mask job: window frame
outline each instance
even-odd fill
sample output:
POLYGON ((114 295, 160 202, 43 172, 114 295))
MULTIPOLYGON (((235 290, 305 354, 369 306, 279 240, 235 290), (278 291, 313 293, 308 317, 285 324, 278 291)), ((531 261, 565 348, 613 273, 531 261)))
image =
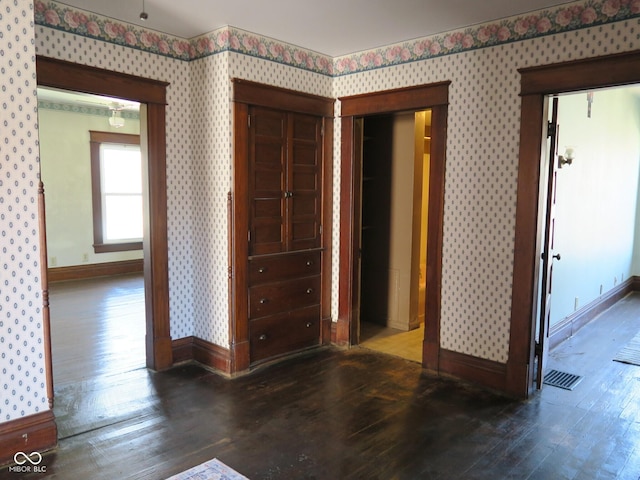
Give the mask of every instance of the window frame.
POLYGON ((100 153, 102 144, 140 145, 140 135, 97 131, 90 131, 91 176, 92 194, 94 252, 97 253, 119 252, 123 251, 142 250, 143 246, 143 241, 123 242, 104 242, 103 222, 103 213, 101 179, 101 160, 100 153))

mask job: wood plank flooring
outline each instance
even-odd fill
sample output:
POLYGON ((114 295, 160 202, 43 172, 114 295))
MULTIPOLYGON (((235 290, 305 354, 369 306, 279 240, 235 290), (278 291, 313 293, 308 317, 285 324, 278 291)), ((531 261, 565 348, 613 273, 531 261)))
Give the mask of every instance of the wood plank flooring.
POLYGON ((56 401, 64 405, 66 396, 81 398, 91 382, 96 393, 90 407, 111 419, 85 432, 79 432, 61 440, 58 448, 43 457, 48 473, 25 475, 24 479, 163 479, 215 457, 251 479, 554 479, 640 479, 640 367, 611 361, 617 350, 640 329, 640 294, 630 295, 550 353, 549 367, 584 375, 583 381, 572 392, 548 386, 528 401, 514 401, 468 384, 427 375, 415 362, 361 348, 346 350, 325 348, 260 369, 246 376, 229 380, 196 365, 184 365, 157 374, 141 368, 79 382, 77 389, 59 391, 56 401))
POLYGON ((145 369, 145 321, 144 280, 140 273, 113 277, 103 277, 78 281, 57 282, 50 285, 50 301, 54 387, 54 410, 61 439, 110 424, 119 419, 127 418, 138 411, 140 401, 150 394, 146 385, 148 375, 145 369))

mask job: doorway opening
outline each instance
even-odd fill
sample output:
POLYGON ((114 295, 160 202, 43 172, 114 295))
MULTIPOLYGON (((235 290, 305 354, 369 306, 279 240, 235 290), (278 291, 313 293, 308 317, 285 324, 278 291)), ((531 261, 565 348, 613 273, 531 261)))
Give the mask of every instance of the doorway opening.
POLYGON ((549 95, 636 84, 640 81, 640 51, 631 52, 544 66, 521 69, 521 120, 518 175, 516 220, 510 338, 510 349, 506 375, 508 382, 506 391, 516 396, 526 398, 535 390, 537 369, 545 369, 544 362, 538 362, 536 358, 544 358, 549 342, 538 343, 536 336, 539 315, 538 292, 544 225, 540 218, 541 201, 546 196, 538 194, 546 185, 540 159, 545 157, 548 103, 545 99, 549 95))
MULTIPOLYGON (((552 215, 541 212, 541 218, 546 217, 540 278, 541 314, 536 330, 538 344, 549 342, 549 357, 554 356, 554 347, 573 336, 583 327, 634 290, 634 277, 640 274, 637 236, 640 163, 640 91, 637 86, 593 89, 546 97, 550 104, 549 129, 557 146, 550 155, 551 168, 547 184, 547 209, 551 202, 552 215)), ((587 367, 587 362, 562 362, 555 358, 553 364, 564 364, 565 370, 580 375, 593 377, 597 369, 587 367)), ((611 358, 616 355, 615 347, 629 338, 621 338, 618 329, 615 337, 606 343, 607 333, 598 335, 605 343, 597 350, 611 350, 611 358)), ((542 357, 542 368, 538 368, 537 389, 542 387, 544 375, 549 371, 548 358, 542 357)), ((585 352, 591 358, 596 352, 585 352)), ((540 353, 547 349, 539 348, 540 353)))
POLYGON ((361 157, 360 268, 360 286, 358 335, 354 342, 364 347, 398 356, 421 363, 425 313, 427 221, 431 129, 431 109, 414 112, 405 112, 356 118, 355 141, 361 157))
MULTIPOLYGON (((449 82, 440 83, 340 98, 342 115, 341 128, 342 149, 341 178, 339 282, 338 303, 339 316, 333 340, 338 344, 358 344, 360 332, 361 285, 360 258, 362 219, 362 178, 363 173, 362 142, 359 138, 365 132, 357 126, 362 123, 359 119, 374 116, 387 115, 404 112, 431 111, 431 131, 426 232, 425 318, 421 357, 423 367, 436 372, 440 370, 440 306, 442 255, 442 239, 446 130, 449 82)), ((419 276, 419 267, 415 267, 414 274, 419 276)), ((420 244, 416 242, 414 246, 418 249, 420 244)))
MULTIPOLYGON (((167 225, 165 118, 166 83, 43 57, 36 57, 37 82, 39 87, 46 87, 60 90, 107 96, 140 103, 146 110, 146 122, 140 125, 146 139, 142 148, 147 150, 147 161, 142 163, 142 176, 144 196, 148 199, 143 208, 143 252, 145 339, 145 362, 147 367, 154 370, 162 370, 172 366, 172 353, 169 322, 167 225)), ((43 292, 44 341, 46 346, 46 365, 47 391, 50 407, 54 405, 54 395, 51 352, 51 326, 49 304, 49 288, 47 274, 43 272, 42 284, 43 292)), ((45 235, 45 208, 44 193, 41 187, 39 196, 40 208, 41 236, 45 235)), ((46 238, 41 238, 43 258, 46 265, 46 238)))
MULTIPOLYGON (((137 103, 114 98, 38 87, 38 114, 40 157, 40 177, 46 197, 46 248, 48 256, 49 303, 51 322, 52 362, 56 400, 54 407, 60 439, 96 428, 95 411, 101 410, 100 418, 106 421, 103 395, 98 394, 96 385, 104 382, 104 377, 119 375, 121 379, 135 370, 145 368, 145 309, 143 263, 143 204, 149 202, 142 190, 142 164, 146 160, 146 132, 139 127, 146 124, 145 108, 137 103)), ((121 402, 127 397, 123 391, 121 402)))

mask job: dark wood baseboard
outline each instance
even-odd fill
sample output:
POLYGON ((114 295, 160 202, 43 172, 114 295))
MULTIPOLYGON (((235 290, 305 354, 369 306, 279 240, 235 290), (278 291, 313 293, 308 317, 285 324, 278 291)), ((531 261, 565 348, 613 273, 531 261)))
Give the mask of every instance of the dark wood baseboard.
POLYGON ((0 465, 5 465, 12 464, 14 460, 14 455, 18 452, 23 452, 28 455, 34 452, 43 453, 56 447, 57 443, 57 428, 52 410, 46 411, 0 424, 0 465))
POLYGON ((342 319, 339 319, 335 322, 331 321, 331 343, 337 346, 342 347, 348 347, 350 344, 350 326, 348 322, 342 319))
POLYGON ((439 369, 438 374, 446 376, 450 376, 484 386, 502 392, 506 391, 505 386, 507 369, 505 364, 500 363, 444 349, 440 349, 439 362, 439 369))
POLYGON ((631 277, 628 279, 562 320, 550 328, 549 343, 550 350, 563 341, 575 334, 578 330, 591 321, 597 316, 620 300, 630 292, 640 290, 640 277, 631 277))
POLYGON ((143 272, 143 259, 89 264, 78 265, 63 267, 48 268, 47 272, 49 283, 53 282, 86 279, 90 278, 143 272))
POLYGON ((321 344, 326 345, 331 344, 334 337, 333 330, 334 327, 331 318, 324 318, 321 322, 321 344))
POLYGON ((199 338, 191 336, 172 341, 173 360, 175 364, 190 361, 194 361, 211 368, 226 375, 231 375, 231 356, 229 350, 199 338))

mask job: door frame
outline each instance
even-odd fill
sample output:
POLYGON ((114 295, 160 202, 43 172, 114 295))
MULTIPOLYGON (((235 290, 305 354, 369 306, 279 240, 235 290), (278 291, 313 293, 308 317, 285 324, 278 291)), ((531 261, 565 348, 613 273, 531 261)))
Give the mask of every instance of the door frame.
POLYGON ((541 213, 540 203, 545 195, 540 186, 542 160, 546 146, 547 96, 557 94, 640 83, 640 49, 630 52, 528 68, 517 70, 521 75, 521 111, 516 216, 509 355, 507 366, 507 392, 521 398, 526 398, 535 390, 535 331, 540 308, 536 301, 544 220, 541 213))
POLYGON ((361 158, 355 154, 354 135, 354 125, 356 117, 407 111, 432 110, 431 165, 429 183, 429 198, 427 236, 427 254, 425 336, 423 343, 422 366, 428 370, 439 371, 440 353, 440 312, 445 169, 448 98, 450 81, 339 98, 341 105, 341 166, 339 267, 340 271, 338 294, 338 316, 333 339, 334 343, 341 345, 350 345, 357 341, 358 319, 354 317, 359 297, 360 284, 358 263, 359 257, 359 230, 361 210, 361 158))
MULTIPOLYGON (((170 332, 168 264, 167 214, 166 161, 166 128, 165 123, 166 89, 168 83, 45 57, 36 56, 36 73, 38 86, 50 87, 86 93, 111 96, 147 104, 147 121, 148 147, 146 181, 147 199, 145 203, 144 222, 145 237, 143 243, 146 322, 146 366, 154 370, 162 370, 171 367, 173 363, 170 332)), ((50 345, 50 335, 48 331, 44 340, 46 345, 50 345)), ((43 292, 44 299, 48 299, 48 292, 43 292)))

